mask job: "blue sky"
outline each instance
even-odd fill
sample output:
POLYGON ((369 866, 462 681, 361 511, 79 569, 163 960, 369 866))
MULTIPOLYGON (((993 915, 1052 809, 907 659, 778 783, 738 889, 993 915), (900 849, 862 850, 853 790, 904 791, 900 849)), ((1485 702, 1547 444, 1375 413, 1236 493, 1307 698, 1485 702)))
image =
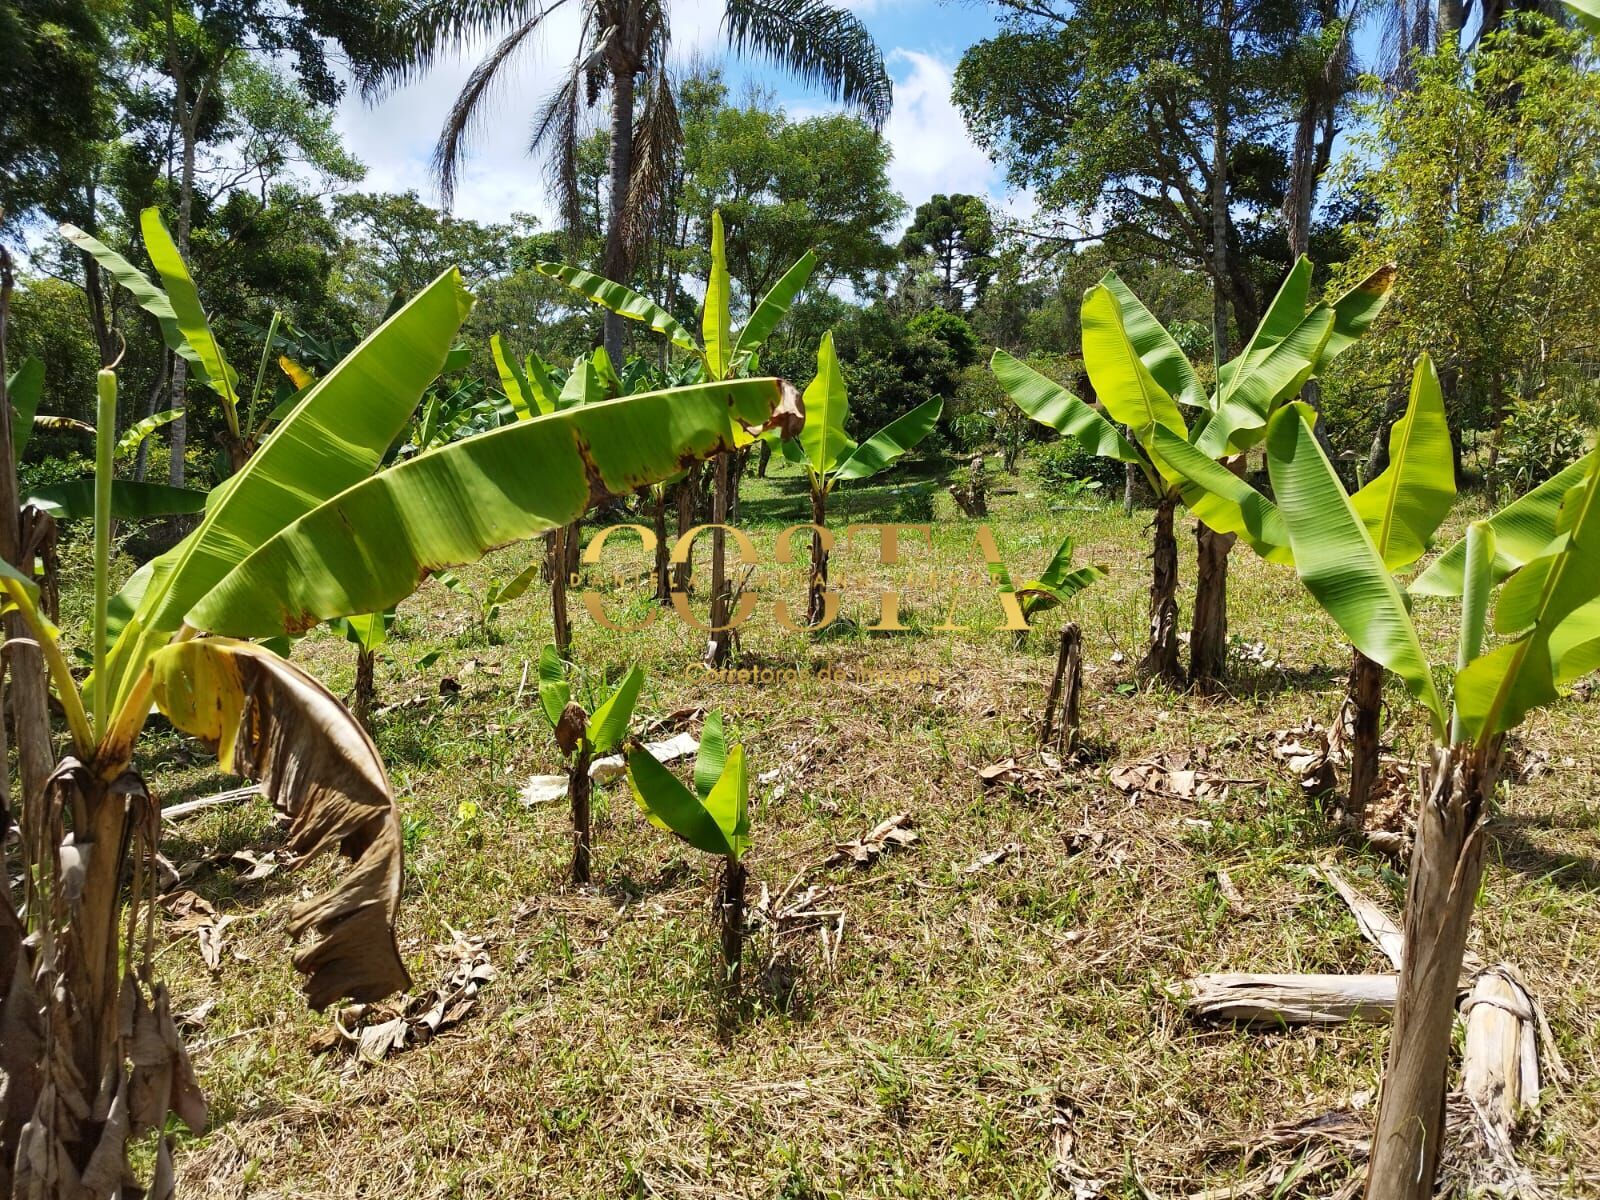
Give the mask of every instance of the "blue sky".
MULTIPOLYGON (((950 99, 951 76, 963 50, 995 29, 987 5, 953 0, 846 0, 882 46, 896 85, 894 111, 884 132, 895 155, 890 170, 892 183, 913 206, 936 192, 966 192, 1004 199, 1002 175, 971 141, 950 99)), ((553 14, 549 33, 499 92, 492 115, 473 139, 454 211, 477 220, 500 220, 519 210, 547 218, 550 213, 540 166, 525 153, 528 126, 536 106, 571 55, 577 26, 565 9, 553 14)), ((417 191, 434 204, 438 196, 427 171, 430 152, 448 107, 485 46, 456 60, 440 63, 424 79, 371 106, 352 94, 342 103, 337 120, 348 145, 369 167, 364 189, 417 191)), ((674 0, 674 49, 680 53, 723 54, 718 25, 723 6, 715 0, 674 0)), ((831 107, 823 97, 766 68, 745 66, 733 58, 727 65, 730 83, 749 78, 776 89, 779 100, 794 115, 805 115, 831 107)))

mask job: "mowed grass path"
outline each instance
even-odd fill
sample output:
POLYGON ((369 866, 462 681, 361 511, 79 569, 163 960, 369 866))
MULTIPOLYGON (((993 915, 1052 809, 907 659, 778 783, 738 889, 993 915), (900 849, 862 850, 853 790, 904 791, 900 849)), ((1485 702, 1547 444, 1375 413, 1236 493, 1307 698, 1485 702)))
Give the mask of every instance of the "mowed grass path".
MULTIPOLYGON (((378 742, 393 777, 409 850, 399 940, 419 988, 446 972, 453 932, 488 937, 498 975, 466 1022, 376 1067, 307 1049, 327 1020, 304 1010, 283 939, 288 904, 330 868, 239 884, 230 869, 203 873, 193 886, 230 915, 220 973, 206 971, 193 934, 168 941, 158 961, 181 1009, 216 1001, 191 1048, 214 1113, 211 1133, 182 1143, 183 1192, 206 1197, 1027 1197, 1070 1192, 1058 1161, 1114 1196, 1181 1195, 1246 1171, 1236 1147, 1272 1124, 1358 1101, 1377 1086, 1386 1032, 1373 1026, 1253 1034, 1189 1023, 1167 989, 1197 971, 1380 971, 1384 964, 1309 865, 1331 856, 1363 888, 1398 908, 1404 883, 1384 859, 1342 844, 1260 745, 1273 730, 1335 715, 1348 659, 1340 636, 1287 572, 1235 552, 1230 603, 1236 694, 1217 701, 1134 686, 1131 670, 1143 642, 1148 517, 1097 498, 1053 503, 1026 473, 993 502, 992 526, 1018 585, 1041 568, 1064 531, 1111 574, 1015 649, 976 559, 972 532, 929 469, 912 467, 833 499, 833 521, 935 521, 933 553, 913 548, 905 618, 918 632, 880 636, 845 627, 811 639, 778 628, 767 592, 741 643, 747 665, 800 668, 797 681, 764 685, 708 679, 694 669, 704 637, 666 614, 640 633, 606 631, 577 610, 574 657, 595 688, 638 662, 650 671, 638 711, 645 720, 693 707, 721 708, 750 756, 754 785, 752 876, 776 893, 800 874, 847 916, 835 966, 828 970, 816 934, 757 932, 749 947, 750 1008, 729 1040, 720 1038, 711 993, 713 863, 645 823, 620 781, 597 795, 595 889, 571 890, 565 805, 521 805, 521 782, 561 766, 536 702, 536 655, 549 636, 548 596, 537 586, 484 629, 462 597, 432 583, 403 605, 379 680, 378 742), (1058 625, 1068 616, 1086 631, 1085 732, 1109 757, 1017 787, 983 787, 979 767, 1032 751, 1058 625), (1107 766, 1159 752, 1192 752, 1237 784, 1211 800, 1129 799, 1106 782, 1107 766), (864 869, 821 867, 835 845, 904 810, 920 840, 864 869), (933 671, 930 682, 818 678, 823 667, 933 671), (943 632, 953 592, 931 586, 928 572, 967 573, 954 610, 968 632, 943 632), (969 871, 982 855, 1015 843, 1002 862, 969 871), (1223 896, 1221 870, 1245 903, 1223 896)), ((1548 765, 1502 795, 1473 942, 1482 958, 1517 963, 1546 1005, 1573 1082, 1550 1093, 1524 1159, 1575 1196, 1600 1188, 1600 983, 1600 839, 1594 795, 1597 708, 1575 697, 1529 723, 1520 752, 1548 765)), ((803 605, 802 569, 768 566, 777 531, 808 513, 801 479, 777 462, 771 479, 747 482, 742 520, 763 554, 752 583, 803 605)), ((257 801, 184 821, 167 843, 173 861, 280 842, 266 804, 257 801)), ((168 803, 226 787, 197 746, 157 734, 145 764, 168 803)), ((862 537, 835 553, 848 616, 875 619, 876 543, 862 537)), ((351 685, 353 648, 322 630, 295 653, 338 692, 351 685)), ((1388 740, 1409 761, 1427 736, 1399 688, 1391 688, 1388 740)), ((478 590, 531 561, 531 544, 459 573, 478 590)), ((1449 658, 1452 609, 1421 610, 1439 661, 1449 658)), ((606 601, 615 621, 646 616, 651 602, 613 586, 606 601)), ((644 561, 619 535, 605 561, 638 570, 644 561)), ((1185 584, 1194 540, 1183 523, 1185 584)))

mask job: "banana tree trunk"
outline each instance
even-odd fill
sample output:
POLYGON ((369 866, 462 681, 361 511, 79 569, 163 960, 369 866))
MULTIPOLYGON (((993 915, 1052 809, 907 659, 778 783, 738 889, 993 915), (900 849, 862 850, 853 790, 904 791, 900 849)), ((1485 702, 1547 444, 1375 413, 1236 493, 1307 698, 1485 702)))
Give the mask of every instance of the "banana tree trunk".
POLYGON ((375 674, 376 652, 358 648, 352 704, 352 713, 363 727, 371 731, 371 716, 375 700, 375 674))
MULTIPOLYGON (((677 534, 680 539, 695 525, 702 474, 702 470, 698 464, 690 467, 688 472, 675 488, 677 534)), ((674 564, 673 571, 672 590, 687 595, 691 588, 693 560, 693 543, 685 547, 685 556, 682 562, 674 564)))
POLYGON ((1499 763, 1498 744, 1483 752, 1466 745, 1435 749, 1423 780, 1415 847, 1410 868, 1404 924, 1404 950, 1395 1015, 1365 1193, 1367 1200, 1428 1200, 1433 1194, 1443 1128, 1447 1073, 1462 962, 1482 866, 1484 817, 1495 786, 1499 763))
POLYGON ((741 992, 742 980, 742 959, 747 901, 748 872, 743 862, 730 858, 725 858, 718 895, 723 973, 721 991, 725 1001, 736 1002, 741 992))
POLYGON ((1197 545, 1196 591, 1190 640, 1190 681, 1201 694, 1212 695, 1221 691, 1226 672, 1228 556, 1236 539, 1234 534, 1219 534, 1199 522, 1196 527, 1197 545))
POLYGON ((724 666, 731 652, 732 631, 726 628, 731 607, 726 574, 726 534, 722 527, 727 521, 730 473, 729 453, 724 452, 715 457, 712 521, 717 527, 712 532, 712 567, 710 621, 711 632, 705 656, 706 665, 714 668, 724 666))
POLYGON ((663 605, 670 604, 673 585, 666 520, 667 492, 665 488, 657 488, 653 503, 653 523, 656 542, 654 553, 653 574, 655 587, 654 598, 663 605))
POLYGON ((1351 760, 1349 790, 1344 817, 1346 824, 1358 831, 1363 828, 1365 815, 1378 774, 1382 701, 1383 667, 1357 650, 1353 650, 1353 659, 1347 685, 1347 700, 1352 716, 1351 760))
POLYGON ((587 885, 591 878, 592 834, 590 765, 592 756, 590 748, 585 741, 574 754, 569 773, 569 790, 573 828, 574 847, 571 868, 571 880, 576 885, 587 885))
POLYGON ((570 609, 568 602, 569 581, 577 565, 577 550, 581 532, 579 523, 575 522, 553 532, 547 544, 547 560, 551 591, 553 634, 552 639, 562 657, 566 657, 572 642, 570 609))
POLYGON ((1064 758, 1076 754, 1080 736, 1080 712, 1082 677, 1081 632, 1077 623, 1068 623, 1060 632, 1058 658, 1046 702, 1040 740, 1041 747, 1053 747, 1064 758), (1060 714, 1059 724, 1055 721, 1058 705, 1060 714))
MULTIPOLYGON (((813 529, 811 540, 811 566, 808 601, 808 624, 816 626, 825 616, 828 575, 829 555, 820 532, 813 529)), ((826 527, 826 492, 822 487, 814 485, 811 492, 812 508, 812 524, 822 528, 826 527)))
MULTIPOLYGON (((628 283, 629 268, 625 230, 629 185, 631 176, 635 97, 635 77, 628 65, 613 69, 611 76, 611 128, 608 187, 609 192, 603 275, 620 283, 628 283)), ((613 364, 620 370, 623 360, 624 320, 608 310, 604 316, 603 343, 613 364)))
POLYGON ((1159 499, 1153 522, 1152 576, 1148 607, 1150 635, 1148 648, 1139 665, 1139 672, 1143 677, 1160 679, 1174 686, 1183 686, 1184 676, 1179 660, 1177 625, 1178 552, 1175 531, 1176 496, 1169 495, 1159 499))

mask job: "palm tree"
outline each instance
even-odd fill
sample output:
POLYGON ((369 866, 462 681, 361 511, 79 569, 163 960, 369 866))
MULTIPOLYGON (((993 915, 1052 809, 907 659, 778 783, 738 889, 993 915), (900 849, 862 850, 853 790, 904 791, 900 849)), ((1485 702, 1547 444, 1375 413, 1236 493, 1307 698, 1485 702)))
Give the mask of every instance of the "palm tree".
MULTIPOLYGON (((579 7, 581 19, 578 50, 534 122, 529 153, 548 152, 551 178, 569 233, 579 229, 580 198, 577 164, 582 112, 609 96, 610 137, 607 223, 602 272, 608 279, 627 280, 636 254, 650 236, 682 136, 667 62, 671 38, 669 0, 416 0, 397 26, 399 46, 387 68, 366 81, 368 94, 421 75, 439 56, 487 35, 502 38, 473 71, 451 109, 435 149, 433 164, 445 204, 451 203, 470 134, 488 112, 490 96, 506 68, 534 41, 551 14, 571 3, 579 7)), ((879 48, 856 16, 823 0, 725 0, 722 27, 730 49, 766 60, 858 110, 879 130, 892 107, 892 85, 879 48)), ((622 318, 607 314, 604 343, 614 362, 622 362, 622 318)))

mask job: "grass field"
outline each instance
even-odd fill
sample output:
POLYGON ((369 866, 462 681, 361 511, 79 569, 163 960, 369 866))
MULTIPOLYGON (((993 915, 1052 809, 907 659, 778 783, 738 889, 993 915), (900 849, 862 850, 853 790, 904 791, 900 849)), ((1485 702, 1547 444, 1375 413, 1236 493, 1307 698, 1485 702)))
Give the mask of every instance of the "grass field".
MULTIPOLYGON (((405 822, 408 862, 399 940, 419 990, 450 970, 455 936, 483 937, 497 975, 465 1019, 433 1040, 374 1065, 313 1049, 329 1021, 304 1010, 283 941, 288 902, 328 867, 244 881, 233 863, 202 870, 190 884, 226 917, 219 970, 207 970, 194 932, 172 934, 158 961, 181 1010, 211 1005, 189 1043, 214 1113, 211 1133, 181 1143, 183 1192, 206 1197, 890 1197, 1183 1196, 1251 1173, 1246 1147, 1275 1122, 1372 1102, 1386 1038, 1379 1026, 1255 1033, 1193 1025, 1168 990, 1198 971, 1381 971, 1384 962, 1310 866, 1326 858, 1398 912, 1404 883, 1387 859, 1343 841, 1263 748, 1272 731, 1335 715, 1348 661, 1341 637, 1288 573, 1237 550, 1232 561, 1233 695, 1215 701, 1136 686, 1131 669, 1142 645, 1147 517, 1093 497, 1053 502, 1026 472, 994 502, 991 524, 1017 583, 1041 568, 1064 531, 1111 573, 1017 649, 1004 632, 972 536, 934 474, 903 471, 833 500, 834 522, 933 521, 934 550, 911 552, 904 635, 863 632, 894 569, 875 564, 876 543, 860 537, 834 556, 854 625, 808 639, 776 625, 772 588, 803 604, 802 569, 769 566, 777 531, 807 512, 802 480, 776 462, 772 479, 748 481, 741 520, 763 555, 751 582, 763 597, 741 640, 746 665, 798 668, 798 679, 764 684, 704 677, 695 668, 704 636, 665 614, 639 633, 608 631, 577 611, 574 658, 593 687, 638 663, 648 668, 641 718, 719 707, 748 751, 754 780, 751 875, 776 894, 798 877, 844 918, 835 956, 814 930, 758 929, 748 948, 749 1009, 722 1032, 713 998, 712 862, 645 823, 620 781, 597 795, 595 887, 571 890, 565 805, 520 803, 523 781, 561 766, 536 700, 534 663, 550 632, 547 597, 537 586, 484 627, 465 598, 432 582, 402 606, 379 678, 377 734, 405 822), (1085 729, 1098 761, 1058 769, 1032 750, 1060 620, 1079 621, 1086 641, 1085 729), (1203 799, 1125 795, 1108 783, 1107 769, 1157 753, 1185 754, 1231 783, 1203 799), (909 812, 919 839, 864 868, 822 866, 834 847, 896 812, 909 812), (1023 782, 984 786, 979 769, 1009 756, 1039 771, 1023 782), (873 670, 929 672, 929 681, 861 677, 873 670), (942 631, 954 596, 959 632, 942 631)), ((1534 717, 1521 735, 1518 761, 1542 765, 1502 791, 1473 941, 1484 960, 1515 962, 1545 1006, 1572 1081, 1550 1088, 1519 1156, 1561 1195, 1600 1195, 1600 843, 1595 797, 1596 710, 1576 697, 1534 717)), ((281 842, 264 801, 215 808, 172 825, 166 854, 176 864, 281 842)), ((152 737, 146 769, 168 804, 227 788, 201 749, 169 733, 152 737)), ((337 692, 351 684, 354 648, 322 630, 294 652, 337 692)), ((1405 763, 1426 743, 1426 726, 1394 687, 1385 738, 1405 763)), ((531 560, 525 545, 459 574, 478 591, 531 560)), ((1452 609, 1431 603, 1421 611, 1438 661, 1448 660, 1452 609)), ((615 621, 647 616, 650 600, 610 586, 607 606, 615 621)), ((643 566, 616 538, 605 569, 643 566)), ((1295 1194, 1328 1196, 1338 1182, 1325 1177, 1295 1194)))

